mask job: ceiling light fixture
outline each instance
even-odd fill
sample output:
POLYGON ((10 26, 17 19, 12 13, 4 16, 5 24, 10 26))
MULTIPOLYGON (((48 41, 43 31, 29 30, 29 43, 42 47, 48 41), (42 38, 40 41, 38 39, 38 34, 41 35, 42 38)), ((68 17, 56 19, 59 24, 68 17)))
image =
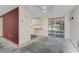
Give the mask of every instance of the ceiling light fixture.
POLYGON ((42 9, 47 9, 47 7, 45 6, 43 6, 42 9))

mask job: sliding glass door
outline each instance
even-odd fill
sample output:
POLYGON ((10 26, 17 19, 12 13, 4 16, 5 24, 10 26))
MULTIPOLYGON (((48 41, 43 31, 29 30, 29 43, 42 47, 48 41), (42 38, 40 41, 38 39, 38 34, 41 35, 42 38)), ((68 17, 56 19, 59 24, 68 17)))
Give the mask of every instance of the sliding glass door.
POLYGON ((50 18, 48 22, 48 33, 49 31, 48 35, 55 37, 64 38, 64 20, 58 19, 56 19, 50 18))

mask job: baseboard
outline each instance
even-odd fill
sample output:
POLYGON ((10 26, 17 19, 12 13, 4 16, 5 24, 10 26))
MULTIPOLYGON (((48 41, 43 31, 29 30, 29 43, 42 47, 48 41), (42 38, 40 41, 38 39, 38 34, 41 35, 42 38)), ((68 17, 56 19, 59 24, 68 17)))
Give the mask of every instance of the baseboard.
POLYGON ((19 45, 15 43, 5 38, 4 37, 4 42, 5 42, 17 48, 18 46, 19 45))
POLYGON ((0 38, 3 38, 3 36, 0 36, 0 38))
POLYGON ((33 40, 30 40, 21 44, 19 44, 19 47, 21 47, 29 45, 32 41, 33 40))
POLYGON ((77 51, 78 53, 79 51, 73 43, 72 40, 69 40, 77 51))

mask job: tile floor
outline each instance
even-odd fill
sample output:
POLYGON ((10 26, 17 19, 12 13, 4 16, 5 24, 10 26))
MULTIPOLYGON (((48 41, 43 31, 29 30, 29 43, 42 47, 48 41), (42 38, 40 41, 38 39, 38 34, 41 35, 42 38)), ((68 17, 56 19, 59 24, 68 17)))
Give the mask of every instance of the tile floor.
POLYGON ((21 46, 23 47, 16 48, 11 45, 7 43, 3 42, 3 38, 0 38, 0 53, 77 53, 77 51, 69 40, 67 40, 60 38, 56 38, 52 36, 47 37, 49 38, 45 37, 39 37, 35 38, 27 45, 21 46))

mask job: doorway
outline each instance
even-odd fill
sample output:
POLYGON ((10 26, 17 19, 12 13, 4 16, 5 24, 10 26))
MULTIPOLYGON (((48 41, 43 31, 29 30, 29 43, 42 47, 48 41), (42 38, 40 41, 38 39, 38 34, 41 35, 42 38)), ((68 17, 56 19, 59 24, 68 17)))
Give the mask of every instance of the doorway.
POLYGON ((56 38, 64 38, 64 19, 62 18, 49 18, 48 21, 48 35, 56 38))

